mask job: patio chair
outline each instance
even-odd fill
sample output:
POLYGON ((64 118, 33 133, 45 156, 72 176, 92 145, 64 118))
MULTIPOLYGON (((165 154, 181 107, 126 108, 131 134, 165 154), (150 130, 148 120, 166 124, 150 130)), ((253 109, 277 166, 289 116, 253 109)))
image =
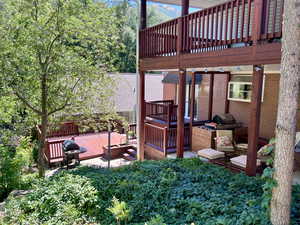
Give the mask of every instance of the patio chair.
MULTIPOLYGON (((247 156, 245 155, 241 155, 230 159, 231 165, 233 170, 234 169, 238 171, 244 171, 246 169, 247 163, 247 156)), ((257 169, 258 167, 259 169, 262 164, 261 160, 257 158, 256 163, 257 169)), ((262 172, 261 169, 257 170, 257 172, 261 173, 262 172)))
POLYGON ((216 149, 217 150, 225 153, 226 156, 231 154, 235 152, 235 150, 233 138, 233 131, 231 130, 217 130, 216 133, 215 143, 216 149))

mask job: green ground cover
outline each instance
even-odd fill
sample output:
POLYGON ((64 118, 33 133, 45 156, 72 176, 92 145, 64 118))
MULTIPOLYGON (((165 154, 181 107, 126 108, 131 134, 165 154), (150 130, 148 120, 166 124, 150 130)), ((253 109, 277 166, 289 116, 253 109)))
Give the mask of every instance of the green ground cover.
MULTIPOLYGON (((266 201, 263 192, 264 181, 259 178, 248 177, 242 174, 234 174, 220 167, 201 162, 199 159, 185 159, 181 160, 149 161, 111 170, 82 167, 72 171, 60 173, 50 178, 39 182, 35 187, 35 191, 25 197, 17 199, 11 199, 7 205, 7 212, 6 224, 58 224, 62 225, 77 224, 95 224, 99 225, 122 224, 175 224, 182 225, 186 224, 225 225, 263 225, 270 224, 266 208, 262 206, 266 201)), ((295 186, 293 191, 292 220, 294 225, 300 224, 300 186, 295 186)))

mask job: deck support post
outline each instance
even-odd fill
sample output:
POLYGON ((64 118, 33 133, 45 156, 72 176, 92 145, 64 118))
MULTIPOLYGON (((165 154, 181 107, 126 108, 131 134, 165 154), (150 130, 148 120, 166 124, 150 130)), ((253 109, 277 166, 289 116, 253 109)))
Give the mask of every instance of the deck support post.
POLYGON ((141 0, 140 7, 140 30, 142 30, 146 28, 147 26, 147 4, 146 0, 141 0))
POLYGON ((211 120, 212 120, 212 116, 213 104, 213 99, 214 83, 214 78, 215 74, 213 72, 210 74, 209 87, 209 99, 208 114, 208 119, 211 120))
POLYGON ((184 16, 189 14, 189 0, 181 0, 182 9, 181 10, 181 16, 184 16))
POLYGON ((190 149, 192 152, 192 133, 194 118, 194 113, 195 109, 194 111, 195 103, 195 72, 193 72, 192 75, 191 89, 190 94, 190 125, 189 123, 190 129, 190 149))
MULTIPOLYGON (((137 156, 138 160, 143 161, 144 159, 144 154, 145 134, 145 119, 146 115, 145 92, 145 71, 142 71, 137 69, 138 72, 139 70, 138 81, 138 147, 137 156)), ((147 26, 147 1, 145 0, 141 0, 140 5, 140 25, 139 29, 142 30, 146 28, 147 26)), ((137 62, 137 67, 140 60, 140 58, 137 62)), ((138 59, 140 56, 140 54, 138 54, 138 59)), ((137 49, 140 50, 139 46, 137 49)), ((140 40, 138 40, 139 44, 140 40)))
POLYGON ((257 152, 259 133, 260 123, 261 105, 262 95, 263 83, 264 69, 263 65, 254 65, 253 67, 252 86, 252 91, 250 113, 250 118, 248 130, 248 146, 247 159, 246 174, 250 176, 255 176, 256 174, 256 170, 257 152))
POLYGON ((179 74, 179 80, 178 99, 178 103, 177 122, 177 131, 176 144, 176 148, 177 158, 183 158, 184 154, 184 125, 185 105, 186 85, 186 70, 184 70, 180 69, 179 74))
POLYGON ((138 160, 143 161, 144 159, 144 153, 145 135, 145 119, 146 115, 145 92, 145 73, 144 71, 140 71, 139 74, 139 118, 139 141, 138 152, 137 157, 138 155, 138 160))

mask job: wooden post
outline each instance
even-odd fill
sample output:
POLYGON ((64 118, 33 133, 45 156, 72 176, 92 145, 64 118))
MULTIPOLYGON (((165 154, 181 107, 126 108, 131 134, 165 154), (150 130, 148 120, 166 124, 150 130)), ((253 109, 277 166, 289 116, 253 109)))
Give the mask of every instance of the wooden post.
POLYGON ((140 11, 140 30, 142 30, 146 28, 147 26, 147 5, 146 0, 141 0, 140 11))
POLYGON ((177 158, 183 158, 184 148, 184 125, 185 105, 185 99, 186 79, 186 71, 184 70, 180 70, 179 73, 179 86, 178 97, 179 95, 178 102, 177 122, 177 133, 176 148, 177 158))
POLYGON ((255 176, 256 174, 256 170, 257 152, 259 133, 260 119, 261 105, 262 93, 263 83, 264 69, 262 65, 254 65, 253 67, 252 88, 251 105, 250 120, 248 130, 248 146, 247 159, 246 174, 250 176, 255 176))
POLYGON ((225 102, 226 100, 225 105, 225 113, 229 113, 229 107, 228 92, 228 84, 230 80, 231 73, 229 72, 227 72, 226 75, 226 98, 225 102))
POLYGON ((212 120, 212 115, 213 101, 213 97, 214 81, 214 73, 211 73, 210 77, 209 88, 209 102, 208 115, 208 119, 211 120, 212 120))
POLYGON ((190 150, 192 150, 192 134, 194 118, 194 114, 195 100, 195 75, 196 75, 194 71, 192 74, 192 79, 190 95, 190 150))
POLYGON ((138 156, 138 160, 144 160, 144 152, 145 134, 145 118, 146 114, 145 95, 145 73, 144 71, 140 71, 139 76, 139 141, 138 156))
MULTIPOLYGON (((145 92, 145 71, 139 71, 139 88, 138 95, 139 93, 138 102, 139 111, 138 124, 138 129, 139 133, 138 138, 138 150, 137 157, 140 161, 144 160, 144 153, 145 133, 145 119, 146 115, 145 92)), ((141 0, 140 11, 140 30, 146 29, 147 25, 147 4, 146 0, 141 0)), ((139 44, 139 48, 141 47, 139 44)))
POLYGON ((181 0, 182 10, 181 11, 181 15, 184 16, 189 14, 189 0, 181 0))

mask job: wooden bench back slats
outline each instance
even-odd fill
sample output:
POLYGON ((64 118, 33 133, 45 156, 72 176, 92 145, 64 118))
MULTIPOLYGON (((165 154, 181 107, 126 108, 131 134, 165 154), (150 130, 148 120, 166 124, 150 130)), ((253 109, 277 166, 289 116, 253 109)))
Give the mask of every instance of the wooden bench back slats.
POLYGON ((47 158, 48 162, 50 162, 50 160, 62 158, 64 157, 64 153, 62 149, 62 145, 64 141, 65 140, 61 140, 57 141, 47 141, 45 154, 47 158))

